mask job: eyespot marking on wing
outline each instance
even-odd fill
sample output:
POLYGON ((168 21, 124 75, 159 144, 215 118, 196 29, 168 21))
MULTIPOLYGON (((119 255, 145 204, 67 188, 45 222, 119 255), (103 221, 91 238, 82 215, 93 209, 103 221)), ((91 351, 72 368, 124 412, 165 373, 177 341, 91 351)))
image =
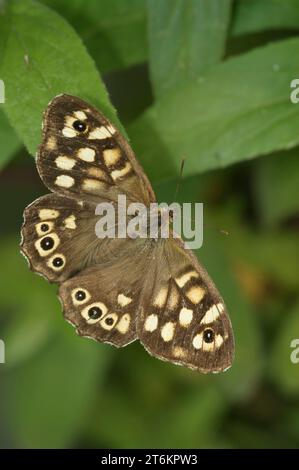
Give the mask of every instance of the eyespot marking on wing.
POLYGON ((61 271, 64 267, 66 263, 66 257, 61 253, 55 253, 47 262, 48 267, 53 270, 57 272, 61 271))
POLYGON ((76 287, 78 288, 73 289, 71 293, 71 295, 72 301, 75 306, 79 305, 83 305, 85 303, 89 300, 91 296, 87 289, 80 287, 76 287))
POLYGON ((61 241, 56 233, 51 233, 47 235, 46 235, 39 239, 35 242, 35 246, 40 256, 45 257, 52 253, 57 247, 61 241))

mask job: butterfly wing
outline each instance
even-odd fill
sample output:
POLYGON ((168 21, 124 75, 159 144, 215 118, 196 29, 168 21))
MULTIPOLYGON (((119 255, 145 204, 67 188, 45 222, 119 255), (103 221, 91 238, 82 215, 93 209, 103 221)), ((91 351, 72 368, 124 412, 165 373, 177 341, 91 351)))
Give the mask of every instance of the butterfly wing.
POLYGON ((149 353, 156 357, 192 368, 205 373, 223 371, 230 367, 233 359, 234 351, 234 340, 231 325, 224 302, 213 283, 194 255, 188 250, 184 249, 183 244, 180 239, 171 239, 158 242, 157 253, 152 262, 153 266, 150 272, 156 269, 156 275, 147 276, 145 280, 147 287, 142 292, 137 330, 139 339, 149 353), (155 269, 155 258, 161 260, 155 269))
POLYGON ((142 202, 146 205, 155 200, 154 193, 148 180, 136 159, 130 146, 118 130, 96 109, 79 98, 64 94, 56 97, 51 101, 46 110, 43 123, 42 141, 37 156, 37 166, 42 180, 50 190, 69 197, 98 202, 102 199, 106 201, 117 201, 118 194, 124 194, 132 201, 142 202))
POLYGON ((98 341, 112 344, 118 347, 127 345, 137 338, 137 319, 142 287, 151 254, 151 248, 141 240, 135 240, 133 245, 124 247, 120 255, 96 266, 84 270, 60 285, 59 294, 63 308, 65 319, 75 327, 78 334, 92 338, 98 341))
POLYGON ((51 282, 61 282, 79 272, 87 267, 99 264, 116 257, 121 253, 124 247, 130 247, 134 240, 121 238, 107 238, 101 239, 96 236, 95 227, 98 218, 95 214, 95 204, 81 201, 55 194, 48 194, 38 199, 26 208, 24 214, 24 221, 22 229, 22 235, 21 250, 28 260, 31 269, 41 274, 51 282))

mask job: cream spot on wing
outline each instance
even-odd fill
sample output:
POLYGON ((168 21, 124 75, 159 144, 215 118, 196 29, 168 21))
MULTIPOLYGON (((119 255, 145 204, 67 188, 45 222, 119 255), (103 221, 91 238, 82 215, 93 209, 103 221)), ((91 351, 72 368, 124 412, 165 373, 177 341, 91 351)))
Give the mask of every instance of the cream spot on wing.
POLYGON ((104 317, 100 322, 100 324, 105 330, 109 330, 108 331, 113 329, 118 319, 118 315, 115 313, 111 313, 104 317))
POLYGON ((56 185, 65 188, 69 188, 73 186, 75 182, 74 178, 68 175, 60 175, 56 177, 55 183, 56 185))
POLYGON ((224 340, 223 339, 222 335, 218 334, 219 335, 216 335, 215 341, 215 345, 217 349, 220 348, 223 343, 224 340))
POLYGON ((177 278, 175 278, 175 280, 179 287, 182 288, 190 279, 194 278, 198 278, 199 276, 199 274, 195 271, 190 271, 177 278))
POLYGON ((89 133, 88 138, 89 139, 96 139, 100 140, 105 139, 111 137, 111 131, 109 131, 109 129, 103 126, 96 128, 89 133))
POLYGON ((52 209, 40 209, 39 212, 39 216, 40 220, 44 220, 53 219, 57 218, 59 215, 59 211, 52 209))
POLYGON ((224 310, 224 305, 222 303, 218 303, 217 306, 217 307, 221 314, 224 310))
POLYGON ((76 136, 77 134, 75 130, 69 127, 64 127, 62 130, 62 134, 66 137, 68 138, 72 138, 76 136))
POLYGON ((105 304, 101 302, 95 302, 91 304, 90 304, 84 308, 81 312, 82 317, 86 320, 88 324, 93 324, 98 322, 106 314, 108 310, 105 304), (93 307, 97 307, 100 309, 101 315, 97 318, 91 318, 88 313, 93 307))
POLYGON ((184 327, 188 327, 192 321, 193 317, 193 311, 190 309, 183 307, 180 311, 179 317, 179 321, 180 325, 184 327))
POLYGON ((219 303, 220 304, 214 305, 208 310, 204 316, 201 321, 201 323, 206 324, 212 323, 218 319, 220 315, 223 310, 224 309, 223 304, 219 303))
POLYGON ((46 149, 50 151, 51 150, 52 150, 56 149, 57 143, 56 137, 52 136, 50 137, 49 138, 46 143, 46 149))
POLYGON ((95 178, 97 178, 108 181, 108 178, 105 172, 100 168, 94 167, 92 167, 87 169, 87 174, 92 177, 95 178))
POLYGON ((76 119, 74 116, 66 115, 64 121, 66 126, 68 127, 72 127, 73 123, 77 120, 76 119))
POLYGON ((55 253, 47 262, 48 267, 57 272, 61 271, 64 267, 66 263, 66 257, 61 253, 55 253), (57 261, 59 258, 59 265, 57 265, 57 261), (56 260, 56 264, 55 262, 56 260))
POLYGON ((123 334, 127 333, 128 330, 130 325, 130 320, 131 318, 129 314, 127 313, 122 316, 116 327, 116 328, 119 332, 123 334))
POLYGON ((131 303, 132 302, 132 298, 129 297, 123 294, 119 294, 117 300, 119 305, 123 307, 124 307, 131 303))
POLYGON ((171 310, 172 310, 176 309, 179 303, 179 295, 177 290, 173 287, 172 286, 168 299, 167 303, 167 307, 171 310))
POLYGON ((172 340, 174 335, 175 324, 172 322, 168 322, 164 324, 161 330, 161 335, 162 339, 166 342, 168 342, 172 340))
POLYGON ((203 337, 202 333, 200 333, 194 336, 196 337, 193 338, 193 342, 192 343, 194 348, 197 349, 202 349, 203 343, 203 337))
POLYGON ((48 233, 50 233, 53 228, 54 225, 53 222, 49 221, 45 222, 41 222, 35 225, 36 231, 38 235, 38 236, 42 236, 48 233), (45 230, 46 226, 48 226, 47 230, 45 230), (44 230, 41 229, 44 228, 44 230))
POLYGON ((158 325, 158 316, 154 314, 152 314, 147 317, 145 322, 144 329, 149 332, 151 332, 155 331, 158 325))
POLYGON ((176 358, 184 359, 187 355, 187 350, 181 347, 177 346, 173 348, 173 356, 176 358))
POLYGON ((111 174, 111 176, 114 181, 120 178, 121 178, 126 175, 131 171, 132 167, 130 163, 128 162, 126 162, 125 166, 121 169, 112 171, 111 174))
POLYGON ((64 224, 65 228, 70 229, 76 229, 76 219, 75 215, 71 215, 65 219, 64 220, 64 224))
POLYGON ((85 113, 83 111, 79 110, 80 111, 76 111, 75 110, 74 115, 78 120, 82 120, 82 121, 87 119, 87 117, 85 113))
POLYGON ((108 125, 107 128, 109 132, 113 135, 116 131, 116 130, 112 125, 108 125))
POLYGON ((215 341, 211 342, 212 343, 208 343, 204 341, 203 342, 203 351, 208 352, 214 351, 215 347, 215 341))
POLYGON ((39 239, 35 242, 35 247, 37 250, 40 256, 44 257, 49 255, 56 249, 60 242, 60 240, 56 233, 52 233, 47 235, 46 235, 39 239), (45 238, 49 238, 52 239, 53 243, 53 246, 49 249, 44 249, 42 246, 42 242, 45 238))
POLYGON ((205 289, 198 286, 193 286, 187 291, 186 295, 189 300, 193 303, 196 304, 200 302, 203 298, 205 294, 205 289))
POLYGON ((115 164, 120 160, 121 156, 121 152, 120 148, 114 148, 112 149, 107 149, 103 151, 103 156, 106 166, 111 166, 115 164))
POLYGON ((84 161, 89 162, 93 162, 95 159, 95 155, 96 153, 94 149, 87 147, 83 147, 85 148, 80 148, 77 153, 78 158, 79 158, 84 161))
POLYGON ((71 295, 72 301, 75 306, 84 304, 85 303, 89 300, 91 296, 87 289, 79 287, 76 288, 71 291, 71 295), (83 297, 81 301, 80 297, 76 299, 76 294, 80 293, 82 292, 83 293, 83 297), (85 294, 85 298, 84 296, 85 294))
POLYGON ((92 192, 101 190, 105 189, 105 184, 102 182, 98 180, 94 179, 89 179, 87 178, 83 180, 82 186, 83 190, 87 191, 88 192, 92 192))
POLYGON ((71 170, 75 164, 77 162, 73 159, 65 156, 60 156, 56 158, 55 162, 57 167, 64 170, 71 170))
POLYGON ((162 287, 159 291, 154 299, 153 305, 157 307, 162 308, 165 304, 167 298, 168 288, 166 287, 162 287))

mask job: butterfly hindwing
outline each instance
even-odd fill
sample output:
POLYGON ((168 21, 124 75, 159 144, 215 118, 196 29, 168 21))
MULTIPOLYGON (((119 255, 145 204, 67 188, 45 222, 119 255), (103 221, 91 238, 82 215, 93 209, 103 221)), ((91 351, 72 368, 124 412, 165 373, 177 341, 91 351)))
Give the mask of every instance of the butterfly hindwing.
POLYGON ((90 337, 98 341, 111 343, 117 346, 124 346, 137 338, 137 332, 136 328, 141 289, 147 268, 147 257, 151 251, 136 240, 134 244, 123 249, 117 258, 108 260, 100 265, 86 269, 61 285, 59 293, 65 317, 76 329, 79 335, 90 337))
POLYGON ((88 247, 93 240, 97 242, 94 230, 94 207, 90 204, 53 194, 49 194, 38 199, 26 208, 24 214, 24 223, 22 229, 22 238, 21 249, 23 253, 29 261, 31 269, 41 274, 52 282, 60 282, 69 277, 84 266, 85 260, 89 253, 88 247))
POLYGON ((159 283, 154 276, 149 284, 151 289, 142 296, 138 328, 138 335, 145 348, 154 356, 204 372, 217 372, 229 368, 233 359, 234 341, 231 326, 223 300, 207 274, 192 255, 191 256, 183 249, 181 241, 172 239, 165 242, 163 248, 165 264, 161 268, 164 274, 159 274, 159 283))
POLYGON ((37 158, 37 165, 41 178, 50 190, 67 196, 97 202, 103 199, 107 201, 116 201, 119 193, 127 194, 128 199, 148 204, 154 198, 154 194, 148 181, 141 169, 129 145, 118 130, 97 110, 85 102, 75 97, 67 95, 59 95, 50 103, 44 115, 43 128, 43 137, 37 158))

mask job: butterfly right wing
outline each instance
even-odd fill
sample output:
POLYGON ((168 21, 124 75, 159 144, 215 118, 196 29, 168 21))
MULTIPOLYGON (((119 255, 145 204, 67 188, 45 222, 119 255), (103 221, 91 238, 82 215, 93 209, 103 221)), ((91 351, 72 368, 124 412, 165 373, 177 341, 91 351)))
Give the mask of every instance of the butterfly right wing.
POLYGON ((105 201, 117 201, 118 194, 125 194, 130 201, 141 202, 147 205, 156 199, 150 184, 127 141, 105 116, 87 103, 76 97, 68 95, 59 95, 50 102, 44 114, 42 140, 37 157, 37 167, 42 180, 51 191, 70 197, 96 202, 105 201))
POLYGON ((59 295, 63 308, 64 315, 67 321, 73 325, 79 335, 88 337, 100 342, 110 343, 118 347, 124 346, 137 339, 137 322, 140 296, 150 260, 151 252, 149 245, 140 240, 133 240, 131 245, 125 247, 116 259, 112 258, 108 261, 84 270, 60 285, 59 295))

